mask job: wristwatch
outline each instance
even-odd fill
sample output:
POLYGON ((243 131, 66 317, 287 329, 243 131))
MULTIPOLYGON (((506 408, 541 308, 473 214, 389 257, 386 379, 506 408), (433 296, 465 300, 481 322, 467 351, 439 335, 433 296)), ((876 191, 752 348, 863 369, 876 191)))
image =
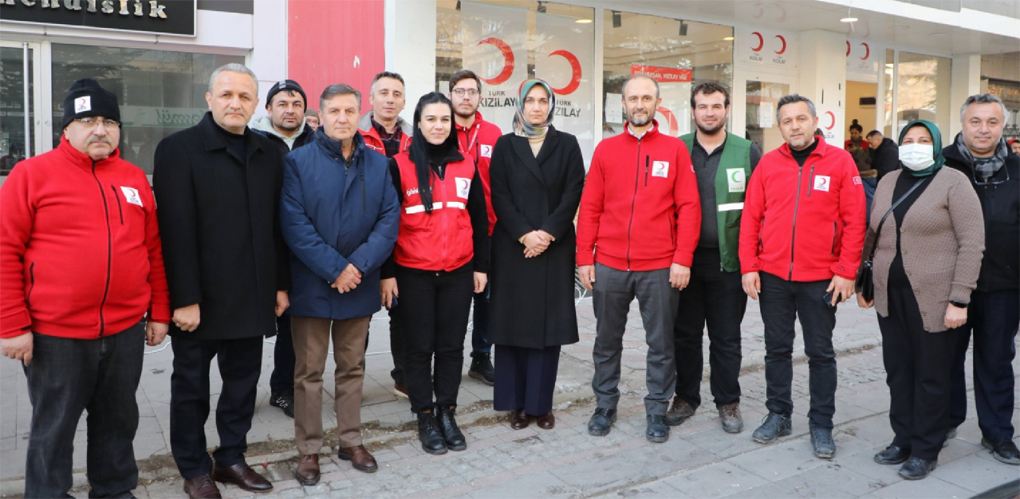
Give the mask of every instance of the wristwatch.
POLYGON ((953 300, 951 300, 950 303, 952 305, 959 308, 967 308, 969 304, 953 300))

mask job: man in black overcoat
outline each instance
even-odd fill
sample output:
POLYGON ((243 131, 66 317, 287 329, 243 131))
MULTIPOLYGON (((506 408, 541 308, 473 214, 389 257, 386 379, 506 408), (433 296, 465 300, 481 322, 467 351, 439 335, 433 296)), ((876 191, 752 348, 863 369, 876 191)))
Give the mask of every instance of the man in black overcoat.
POLYGON ((171 382, 171 450, 185 483, 184 490, 190 497, 221 497, 214 481, 232 483, 248 491, 270 491, 271 483, 246 465, 244 455, 256 400, 256 387, 260 375, 263 337, 275 334, 275 320, 288 306, 289 269, 278 221, 282 155, 278 147, 246 126, 258 102, 257 80, 251 70, 240 64, 229 64, 214 70, 206 97, 209 109, 199 124, 166 137, 155 150, 153 179, 173 316, 170 328, 174 358, 171 382), (215 413, 220 444, 209 458, 204 428, 210 409, 209 376, 212 357, 216 357, 223 384, 215 413))

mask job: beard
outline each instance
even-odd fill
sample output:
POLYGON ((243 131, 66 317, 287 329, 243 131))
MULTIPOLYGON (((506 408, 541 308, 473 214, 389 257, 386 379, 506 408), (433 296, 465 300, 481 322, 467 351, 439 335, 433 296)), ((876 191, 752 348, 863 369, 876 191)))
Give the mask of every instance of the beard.
POLYGON ((717 121, 716 126, 712 127, 708 127, 704 126, 696 121, 696 125, 698 129, 702 134, 709 135, 714 135, 724 129, 725 121, 719 120, 721 121, 717 121))
POLYGON ((628 120, 631 125, 637 127, 641 127, 649 124, 652 120, 652 114, 648 113, 642 117, 631 115, 628 116, 628 120))
POLYGON ((463 111, 458 105, 454 111, 456 115, 463 118, 467 118, 474 117, 477 111, 477 106, 473 108, 469 111, 463 111))
POLYGON ((285 122, 281 120, 279 123, 273 123, 273 127, 283 130, 290 131, 294 131, 300 128, 304 124, 303 120, 299 120, 294 123, 296 124, 290 125, 285 122))

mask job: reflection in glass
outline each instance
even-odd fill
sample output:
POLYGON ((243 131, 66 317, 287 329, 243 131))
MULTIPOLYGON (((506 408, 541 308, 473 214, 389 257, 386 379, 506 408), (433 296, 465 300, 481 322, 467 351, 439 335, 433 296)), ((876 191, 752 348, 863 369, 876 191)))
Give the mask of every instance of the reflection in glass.
POLYGON ((776 114, 777 104, 782 97, 790 93, 790 88, 788 84, 757 81, 746 81, 746 123, 748 139, 755 143, 762 152, 768 152, 780 146, 784 141, 778 126, 776 114))
POLYGON ((897 100, 896 129, 897 133, 909 122, 920 119, 928 120, 936 124, 942 132, 943 143, 948 143, 948 133, 950 122, 949 102, 951 86, 951 59, 910 53, 901 51, 899 55, 897 80, 896 84, 897 100))
MULTIPOLYGON (((24 48, 2 47, 0 51, 0 175, 7 175, 15 164, 34 151, 26 151, 26 141, 24 83, 24 48)), ((31 80, 33 69, 32 53, 30 49, 29 54, 29 112, 28 143, 34 145, 34 84, 31 80)))

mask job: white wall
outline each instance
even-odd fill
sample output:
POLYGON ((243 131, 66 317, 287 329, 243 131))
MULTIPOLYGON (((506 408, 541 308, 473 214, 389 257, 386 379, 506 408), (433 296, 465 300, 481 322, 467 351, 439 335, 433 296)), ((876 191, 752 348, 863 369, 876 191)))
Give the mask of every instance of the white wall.
POLYGON ((251 24, 253 31, 257 35, 252 38, 252 51, 247 60, 248 67, 254 71, 259 80, 259 102, 254 118, 266 115, 265 95, 273 84, 288 77, 288 10, 286 1, 263 1, 255 1, 251 24))
POLYGON ((421 96, 436 89, 436 29, 437 7, 436 0, 418 0, 410 1, 386 0, 384 9, 385 23, 385 66, 387 70, 398 72, 405 80, 406 107, 400 116, 410 123, 413 117, 414 108, 421 96))
POLYGON ((800 33, 800 72, 798 93, 809 98, 815 103, 819 119, 819 126, 825 131, 827 143, 842 148, 847 130, 845 111, 846 107, 846 34, 817 30, 808 30, 800 33), (832 126, 829 130, 830 120, 832 126))

